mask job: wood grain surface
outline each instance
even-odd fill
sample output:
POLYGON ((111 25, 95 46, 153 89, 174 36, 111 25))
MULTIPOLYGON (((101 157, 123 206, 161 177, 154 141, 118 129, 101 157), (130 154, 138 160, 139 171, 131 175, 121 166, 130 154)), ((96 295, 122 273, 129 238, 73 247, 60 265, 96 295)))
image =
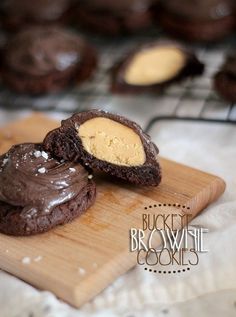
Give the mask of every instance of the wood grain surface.
MULTIPOLYGON (((141 228, 141 217, 144 212, 168 214, 175 213, 183 214, 188 213, 195 216, 223 193, 225 188, 225 183, 218 177, 164 159, 160 159, 163 171, 163 182, 158 188, 141 188, 128 185, 122 182, 96 177, 98 192, 96 203, 83 216, 69 224, 57 228, 47 233, 30 237, 12 237, 0 234, 0 268, 24 280, 41 289, 52 291, 60 298, 77 307, 91 299, 121 275, 137 264, 136 253, 129 251, 129 228, 141 228), (181 208, 167 205, 180 204, 181 208), (168 204, 164 207, 158 207, 159 204, 168 204)), ((12 144, 24 142, 40 142, 48 131, 59 124, 39 114, 34 115, 18 122, 13 122, 0 130, 0 153, 7 151, 12 144)), ((156 247, 160 243, 157 238, 156 247)))

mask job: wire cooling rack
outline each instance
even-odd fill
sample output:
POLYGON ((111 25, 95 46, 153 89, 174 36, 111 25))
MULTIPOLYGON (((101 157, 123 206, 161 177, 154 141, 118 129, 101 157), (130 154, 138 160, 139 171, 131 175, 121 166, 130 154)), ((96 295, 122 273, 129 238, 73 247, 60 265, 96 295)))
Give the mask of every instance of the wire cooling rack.
POLYGON ((94 108, 102 108, 109 111, 118 112, 131 118, 147 128, 148 131, 155 122, 162 120, 185 120, 228 123, 236 124, 236 105, 227 103, 219 98, 212 88, 212 78, 214 74, 219 68, 223 61, 225 55, 228 50, 236 47, 234 39, 230 39, 219 46, 205 47, 194 47, 196 53, 201 61, 206 65, 206 69, 203 75, 193 79, 189 79, 177 84, 170 86, 165 92, 160 95, 153 94, 131 95, 115 95, 110 93, 110 70, 114 63, 122 57, 131 49, 143 43, 157 40, 163 37, 159 31, 152 31, 138 36, 114 38, 108 38, 90 37, 90 41, 96 46, 100 57, 99 67, 93 78, 79 87, 74 87, 59 94, 54 94, 41 97, 30 97, 26 95, 18 95, 14 94, 2 86, 0 86, 0 108, 5 109, 10 111, 30 109, 36 111, 41 111, 71 113, 78 111, 94 108))

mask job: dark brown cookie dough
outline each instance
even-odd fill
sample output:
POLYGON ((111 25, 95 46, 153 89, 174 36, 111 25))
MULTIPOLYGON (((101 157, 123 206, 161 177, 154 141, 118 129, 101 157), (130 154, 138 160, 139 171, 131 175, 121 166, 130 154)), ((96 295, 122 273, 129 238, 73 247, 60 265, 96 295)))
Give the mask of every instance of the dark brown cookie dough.
POLYGON ((30 0, 1 0, 0 5, 0 15, 1 23, 5 29, 12 31, 17 31, 22 28, 24 28, 33 25, 46 25, 63 24, 70 21, 75 3, 74 4, 75 0, 38 0, 34 1, 30 0))
POLYGON ((161 0, 153 9, 154 15, 154 19, 158 25, 162 26, 164 30, 174 36, 190 41, 198 41, 202 42, 215 41, 222 39, 231 33, 235 25, 235 16, 236 8, 234 0, 198 0, 194 1, 184 0, 161 0))
POLYGON ((4 155, 0 156, 0 232, 12 235, 30 235, 45 232, 58 225, 64 224, 72 220, 80 215, 95 202, 96 190, 95 185, 86 169, 79 164, 68 162, 60 162, 51 157, 47 152, 43 151, 41 145, 28 143, 14 146, 4 155))
POLYGON ((33 27, 29 29, 22 31, 15 36, 7 43, 3 53, 3 64, 1 76, 5 85, 19 93, 40 94, 59 91, 71 84, 79 83, 89 78, 92 74, 96 67, 97 59, 94 49, 81 37, 67 30, 54 27, 33 27))
POLYGON ((78 26, 97 33, 101 33, 111 35, 115 35, 125 33, 133 32, 150 27, 152 23, 152 19, 151 12, 150 8, 155 0, 132 0, 128 1, 124 0, 115 1, 111 0, 83 0, 78 2, 77 10, 76 15, 77 17, 76 22, 78 26))
POLYGON ((204 70, 204 66, 197 58, 194 53, 177 43, 165 41, 146 44, 131 52, 113 67, 112 74, 112 79, 111 90, 116 93, 130 93, 159 92, 161 91, 169 85, 189 77, 197 76, 202 74, 204 70))
POLYGON ((230 102, 236 102, 236 52, 234 52, 229 55, 219 71, 215 74, 214 79, 214 87, 218 94, 227 101, 230 102))
POLYGON ((46 137, 43 143, 46 150, 52 153, 52 155, 58 158, 76 162, 78 161, 87 166, 97 170, 138 185, 157 186, 161 180, 161 170, 157 159, 158 149, 147 134, 145 134, 139 125, 121 116, 98 110, 91 110, 73 115, 72 117, 62 122, 61 127, 50 132, 46 137))

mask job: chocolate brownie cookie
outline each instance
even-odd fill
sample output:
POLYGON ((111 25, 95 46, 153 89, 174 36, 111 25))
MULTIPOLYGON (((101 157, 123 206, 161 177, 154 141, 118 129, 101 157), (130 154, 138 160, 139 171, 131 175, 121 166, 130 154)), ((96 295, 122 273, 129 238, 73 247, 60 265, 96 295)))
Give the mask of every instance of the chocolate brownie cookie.
POLYGON ((65 23, 70 21, 70 20, 74 5, 75 0, 39 0, 35 1, 29 0, 1 0, 0 5, 0 19, 3 27, 9 30, 13 31, 33 25, 48 25, 65 23))
POLYGON ((146 44, 131 52, 118 63, 114 67, 112 73, 112 81, 111 90, 116 93, 140 93, 152 91, 153 92, 159 92, 172 83, 177 82, 186 78, 201 75, 204 70, 204 66, 197 58, 194 53, 190 51, 178 43, 166 41, 164 41, 146 44))
POLYGON ((67 30, 54 27, 32 27, 32 28, 22 31, 15 36, 7 43, 3 53, 3 57, 2 78, 5 85, 19 93, 38 94, 60 91, 70 84, 79 83, 89 78, 92 74, 96 67, 97 61, 96 54, 93 48, 81 37, 67 30))
POLYGON ((196 0, 192 1, 186 0, 161 0, 160 3, 155 6, 153 10, 156 22, 161 25, 164 29, 172 35, 190 41, 215 41, 223 38, 231 33, 235 25, 235 0, 196 0))
POLYGON ((30 235, 45 232, 58 225, 64 224, 79 216, 95 202, 96 190, 94 182, 90 179, 89 174, 85 168, 78 164, 68 162, 64 163, 51 158, 48 153, 44 152, 40 144, 21 144, 12 147, 8 152, 0 157, 0 232, 11 235, 30 235))
POLYGON ((219 93, 219 95, 229 102, 236 102, 236 52, 234 52, 229 55, 219 71, 214 77, 214 86, 215 90, 219 93))
POLYGON ((139 125, 121 116, 98 110, 92 110, 75 114, 70 118, 62 122, 61 127, 48 133, 43 143, 44 148, 57 158, 64 159, 70 161, 81 162, 86 166, 138 185, 157 186, 161 180, 161 170, 157 158, 159 150, 147 134, 145 134, 139 125))
POLYGON ((123 33, 135 32, 135 31, 147 28, 152 24, 152 20, 150 8, 152 4, 155 0, 129 0, 131 1, 123 0, 116 1, 110 0, 84 0, 78 1, 77 14, 77 19, 76 19, 78 26, 82 27, 91 31, 102 33, 110 35, 115 35, 123 33))

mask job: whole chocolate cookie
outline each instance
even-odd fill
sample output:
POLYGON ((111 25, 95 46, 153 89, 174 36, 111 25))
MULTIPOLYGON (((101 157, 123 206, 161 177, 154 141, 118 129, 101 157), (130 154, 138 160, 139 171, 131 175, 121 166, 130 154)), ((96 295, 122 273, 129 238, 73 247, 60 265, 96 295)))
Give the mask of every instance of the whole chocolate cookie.
POLYGON ((82 27, 91 31, 102 33, 110 35, 115 35, 123 33, 132 32, 149 27, 152 23, 152 19, 151 12, 150 8, 155 0, 132 0, 128 1, 124 0, 117 1, 109 0, 83 0, 78 2, 77 11, 76 13, 77 19, 76 19, 78 26, 82 27))
POLYGON ((2 0, 0 3, 0 17, 3 27, 9 30, 13 31, 33 25, 47 25, 64 23, 68 21, 69 22, 71 18, 72 10, 74 6, 74 0, 39 0, 35 1, 29 0, 2 0))
POLYGON ((78 164, 67 162, 61 162, 54 159, 47 153, 43 151, 41 145, 28 143, 14 146, 5 154, 0 157, 0 232, 12 235, 30 235, 45 232, 58 225, 64 224, 72 220, 80 215, 95 202, 96 190, 95 185, 86 169, 78 164))
POLYGON ((77 84, 89 78, 92 74, 96 67, 97 59, 94 49, 81 37, 67 30, 54 27, 32 27, 32 28, 22 31, 15 36, 7 43, 3 53, 3 57, 2 78, 5 85, 19 93, 40 94, 62 90, 67 86, 76 82, 77 84))
POLYGON ((44 148, 57 158, 78 162, 97 170, 138 185, 157 186, 161 180, 161 171, 157 156, 159 152, 158 149, 147 134, 143 132, 140 126, 133 122, 121 116, 98 110, 93 110, 75 114, 69 119, 62 121, 61 127, 48 133, 44 140, 43 144, 44 148))
POLYGON ((197 58, 194 53, 177 43, 168 41, 161 41, 152 43, 146 44, 132 51, 114 66, 112 73, 112 81, 111 90, 116 93, 140 93, 152 91, 153 92, 160 92, 166 87, 175 82, 177 82, 186 78, 203 74, 204 66, 197 58))
POLYGON ((159 24, 168 32, 172 35, 190 41, 215 41, 224 38, 232 32, 235 25, 235 16, 236 8, 234 0, 191 0, 193 1, 185 0, 161 0, 153 9, 155 20, 159 24))
POLYGON ((236 52, 234 52, 229 55, 219 71, 215 74, 214 79, 214 86, 215 90, 219 93, 219 95, 229 102, 236 102, 236 52))

